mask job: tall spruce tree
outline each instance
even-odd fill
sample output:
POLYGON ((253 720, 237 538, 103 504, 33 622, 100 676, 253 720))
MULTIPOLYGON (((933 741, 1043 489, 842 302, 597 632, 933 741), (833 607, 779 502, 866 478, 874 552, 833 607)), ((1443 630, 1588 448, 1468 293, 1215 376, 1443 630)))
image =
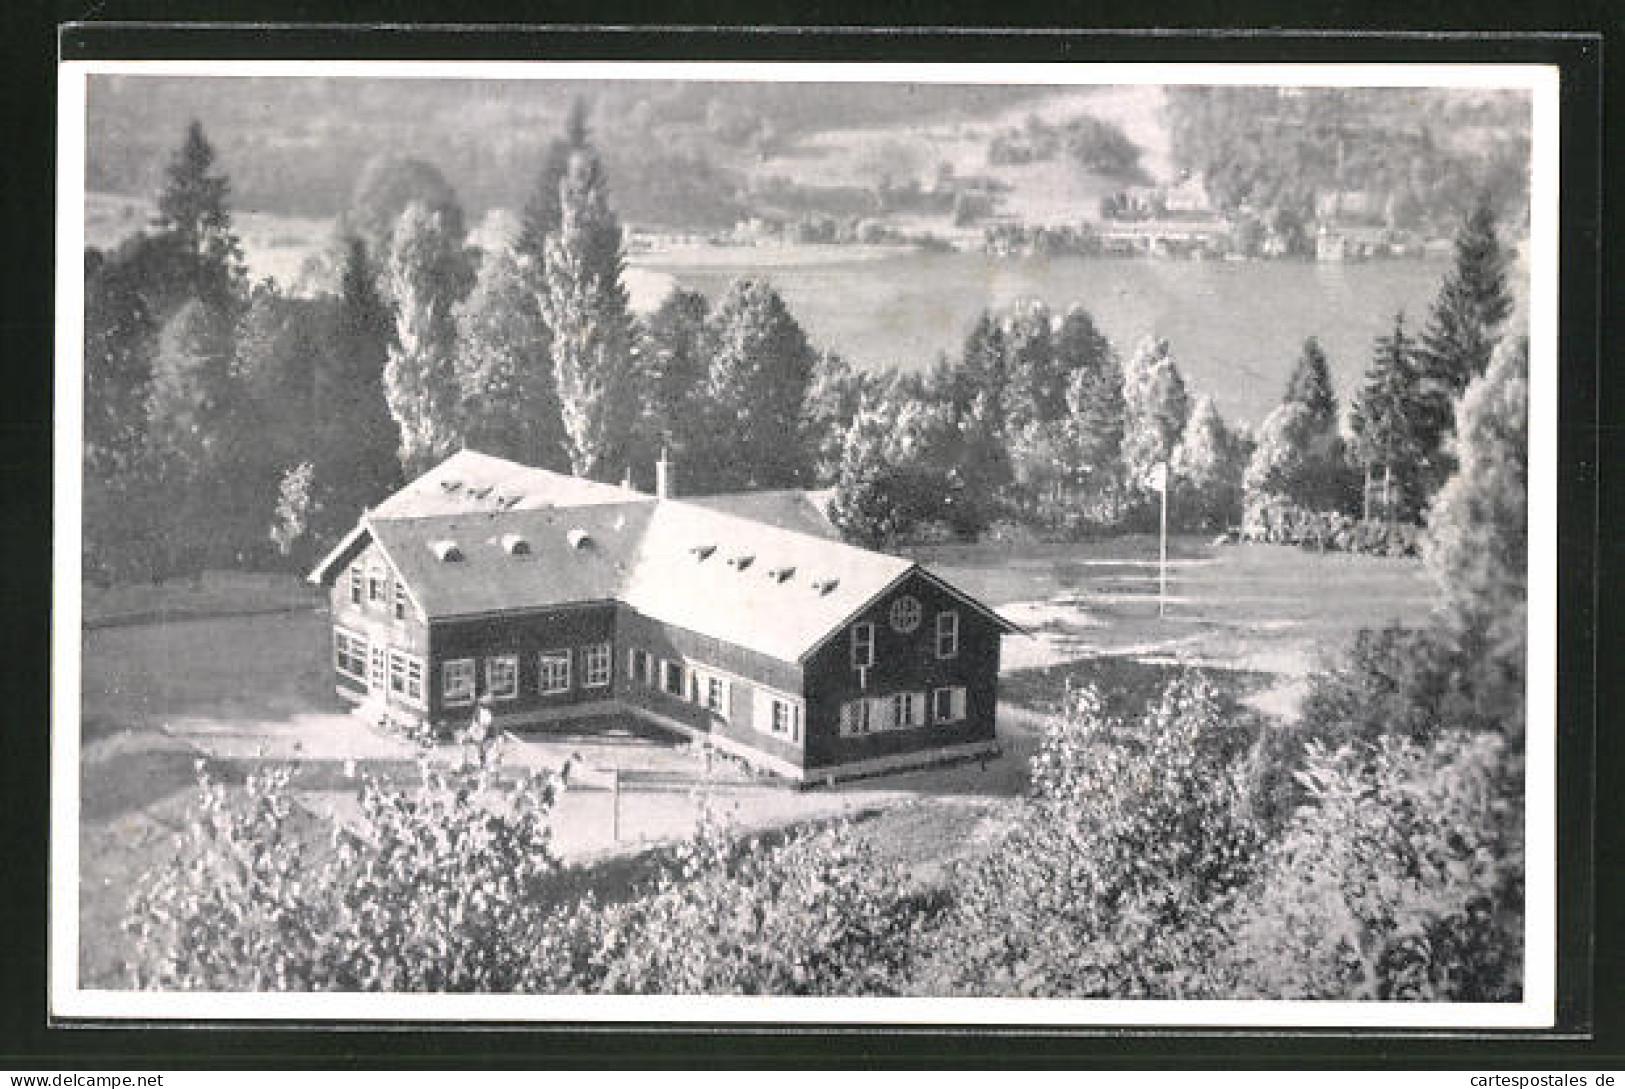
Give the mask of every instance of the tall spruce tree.
POLYGON ((571 469, 577 476, 614 476, 620 468, 638 415, 632 390, 633 344, 628 298, 623 282, 622 228, 609 205, 606 179, 596 153, 590 148, 574 152, 560 190, 560 227, 547 240, 539 309, 551 338, 555 383, 571 469))
POLYGON ((1301 404, 1308 410, 1318 429, 1324 431, 1335 431, 1338 424, 1338 409, 1332 386, 1327 358, 1317 339, 1309 336, 1305 341, 1289 380, 1284 401, 1301 404))
POLYGON ((1006 423, 1003 409, 1008 381, 1008 362, 1006 339, 1000 323, 990 312, 984 310, 967 336, 961 352, 961 369, 965 376, 965 406, 979 394, 986 395, 991 421, 1001 434, 1006 423))
POLYGON ((403 213, 394 231, 385 280, 395 308, 395 334, 384 373, 386 398, 401 435, 400 462, 408 476, 417 475, 458 448, 463 438, 462 389, 457 371, 455 307, 472 285, 468 255, 443 213, 414 202, 403 213))
POLYGON ((1514 304, 1506 282, 1507 254, 1498 237, 1494 212, 1486 199, 1481 199, 1456 235, 1453 267, 1446 277, 1433 304, 1417 355, 1421 414, 1419 418, 1423 471, 1421 483, 1431 494, 1453 469, 1449 440, 1453 425, 1453 407, 1472 379, 1484 373, 1514 304))
POLYGON ((1067 417, 1076 459, 1074 469, 1085 487, 1098 494, 1113 488, 1119 480, 1125 420, 1124 384, 1123 369, 1110 343, 1095 326, 1091 317, 1080 307, 1072 307, 1063 319, 1057 338, 1057 356, 1069 372, 1065 394, 1067 417))
POLYGON ((157 223, 161 236, 172 242, 180 265, 176 296, 191 296, 228 316, 241 298, 245 279, 240 242, 233 230, 228 205, 229 181, 223 174, 213 173, 216 154, 199 121, 190 122, 183 143, 165 169, 165 183, 157 199, 157 223))
POLYGON ((1036 423, 1043 424, 1059 419, 1065 412, 1065 392, 1066 374, 1057 358, 1052 313, 1040 300, 1026 300, 1013 307, 1005 320, 1004 339, 1007 381, 1004 389, 1006 422, 1014 430, 1036 423))
POLYGON ((805 335, 777 292, 765 281, 744 278, 733 283, 711 317, 712 354, 706 390, 710 404, 712 451, 706 461, 715 473, 716 490, 796 487, 811 477, 812 457, 800 426, 816 358, 805 335))
POLYGON ((1405 334, 1403 313, 1396 314, 1391 332, 1377 339, 1372 360, 1363 385, 1352 408, 1350 419, 1355 455, 1366 471, 1365 497, 1366 515, 1371 517, 1371 479, 1374 472, 1381 470, 1382 487, 1380 512, 1384 518, 1416 513, 1419 502, 1417 483, 1424 451, 1423 437, 1418 420, 1420 377, 1417 366, 1415 343, 1405 334))

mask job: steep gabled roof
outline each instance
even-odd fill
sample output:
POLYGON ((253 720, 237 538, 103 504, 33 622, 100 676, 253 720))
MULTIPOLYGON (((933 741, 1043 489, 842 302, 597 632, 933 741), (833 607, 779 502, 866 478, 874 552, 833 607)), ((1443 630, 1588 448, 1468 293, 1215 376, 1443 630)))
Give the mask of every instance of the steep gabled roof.
POLYGON ((713 511, 685 501, 658 502, 621 600, 645 615, 787 661, 796 661, 829 631, 914 567, 911 561, 713 511))
POLYGON ((827 511, 832 489, 813 490, 781 489, 682 497, 683 501, 727 514, 835 541, 840 540, 840 533, 830 520, 827 511))
POLYGON ((639 498, 648 503, 653 499, 625 489, 543 469, 533 468, 468 449, 452 455, 402 488, 371 512, 373 518, 414 518, 482 511, 531 510, 552 507, 573 507, 625 503, 639 498))
POLYGON ((367 519, 372 531, 431 619, 435 619, 617 599, 635 558, 654 504, 645 501, 551 510, 480 512, 407 519, 367 519), (528 547, 515 555, 504 537, 518 536, 528 547), (441 559, 445 543, 455 544, 458 559, 441 559))
POLYGON ((683 501, 653 499, 464 451, 430 472, 368 515, 312 573, 311 580, 327 584, 370 541, 376 541, 410 591, 414 604, 431 620, 596 602, 618 601, 651 618, 788 662, 803 659, 878 596, 917 571, 1009 631, 1020 629, 911 561, 683 501), (466 479, 476 467, 499 473, 510 483, 521 478, 503 467, 538 476, 534 496, 565 494, 573 483, 583 485, 590 502, 568 506, 443 509, 441 480, 466 479), (399 500, 414 489, 428 501, 399 500))

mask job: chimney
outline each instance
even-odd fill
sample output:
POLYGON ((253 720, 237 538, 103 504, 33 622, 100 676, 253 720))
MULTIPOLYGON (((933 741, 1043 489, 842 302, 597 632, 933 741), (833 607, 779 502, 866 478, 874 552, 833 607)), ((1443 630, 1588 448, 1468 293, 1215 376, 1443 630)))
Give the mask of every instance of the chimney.
POLYGON ((673 465, 668 459, 666 450, 663 446, 659 460, 656 463, 656 487, 655 494, 658 499, 669 499, 674 498, 673 489, 673 465))
POLYGON ((622 484, 622 488, 628 492, 632 492, 636 490, 633 479, 631 466, 628 464, 622 484))

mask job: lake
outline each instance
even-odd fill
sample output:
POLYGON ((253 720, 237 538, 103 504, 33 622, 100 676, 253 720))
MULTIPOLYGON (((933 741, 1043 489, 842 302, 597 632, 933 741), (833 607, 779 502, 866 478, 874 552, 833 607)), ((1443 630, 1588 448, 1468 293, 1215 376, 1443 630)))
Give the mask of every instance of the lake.
POLYGON ((1318 336, 1330 359, 1336 391, 1344 408, 1362 380, 1375 337, 1389 331, 1394 313, 1402 309, 1413 332, 1420 325, 1449 266, 1449 259, 1395 260, 1345 264, 1290 261, 1231 262, 1096 258, 998 258, 972 253, 902 253, 857 260, 766 262, 741 251, 737 260, 696 263, 675 255, 639 254, 631 274, 635 295, 647 296, 674 282, 719 300, 733 278, 756 275, 773 283, 816 346, 831 348, 862 367, 925 368, 943 350, 955 356, 981 310, 1036 296, 1058 311, 1076 302, 1085 306, 1125 359, 1146 334, 1167 337, 1192 393, 1212 395, 1226 420, 1256 424, 1278 403, 1304 337, 1318 336))

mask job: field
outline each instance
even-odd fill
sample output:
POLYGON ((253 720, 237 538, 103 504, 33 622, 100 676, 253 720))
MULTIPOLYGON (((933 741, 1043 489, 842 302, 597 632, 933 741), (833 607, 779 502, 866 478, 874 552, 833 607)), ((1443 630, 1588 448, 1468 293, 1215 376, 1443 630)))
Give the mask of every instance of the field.
MULTIPOLYGON (((1263 546, 1213 546, 1187 538, 1173 542, 1166 618, 1157 616, 1155 540, 1124 538, 1090 545, 941 548, 920 555, 950 579, 993 604, 1032 634, 1006 639, 999 731, 1006 751, 1000 759, 803 791, 763 782, 732 766, 705 767, 690 746, 618 723, 506 741, 503 766, 580 768, 554 815, 556 845, 589 882, 611 893, 637 880, 649 847, 688 833, 708 792, 712 805, 743 827, 764 829, 847 816, 879 850, 925 876, 996 841, 1022 791, 1034 727, 1069 678, 1101 685, 1111 706, 1129 711, 1187 665, 1209 667, 1266 712, 1290 715, 1302 679, 1321 651, 1344 644, 1359 627, 1418 617, 1426 608, 1428 584, 1417 563, 1263 546), (601 774, 613 766, 626 777, 617 815, 601 774)), ((293 580, 262 576, 210 576, 198 587, 127 588, 88 595, 83 646, 80 861, 81 978, 85 986, 127 986, 127 965, 138 955, 119 925, 128 896, 190 821, 197 760, 228 785, 266 762, 294 762, 303 833, 314 852, 327 849, 334 825, 348 820, 362 772, 409 782, 417 773, 413 748, 371 731, 347 715, 327 683, 327 619, 293 580)))

